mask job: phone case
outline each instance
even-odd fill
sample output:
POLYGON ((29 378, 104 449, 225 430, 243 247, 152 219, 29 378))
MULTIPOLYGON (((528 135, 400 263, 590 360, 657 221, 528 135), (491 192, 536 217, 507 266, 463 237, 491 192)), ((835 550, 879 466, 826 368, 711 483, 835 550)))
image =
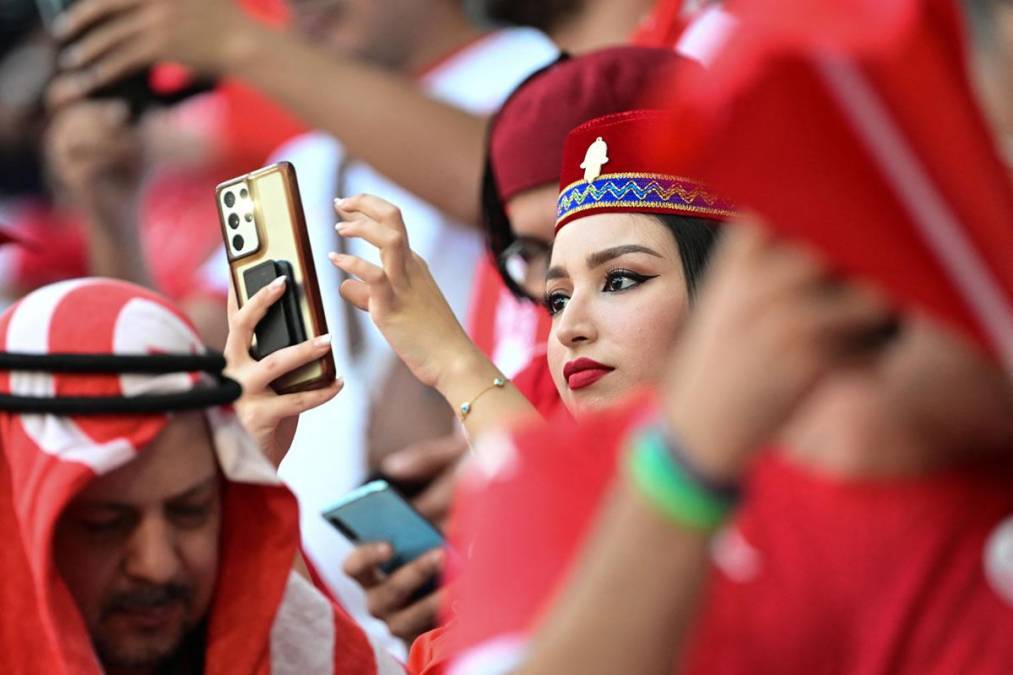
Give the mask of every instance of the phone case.
POLYGON ((381 568, 387 574, 433 549, 444 546, 444 539, 439 530, 421 515, 384 480, 376 480, 368 483, 352 491, 323 513, 327 520, 353 542, 360 543, 383 541, 390 543, 394 551, 394 557, 381 568))
MULTIPOLYGON (((216 188, 216 199, 230 267, 231 280, 240 308, 258 291, 279 275, 289 277, 285 295, 274 305, 257 327, 253 355, 259 359, 277 350, 328 333, 294 167, 290 163, 282 162, 224 182, 216 188)), ((325 357, 284 375, 271 384, 277 393, 289 393, 325 387, 335 379, 335 367, 332 354, 327 353, 325 357)))

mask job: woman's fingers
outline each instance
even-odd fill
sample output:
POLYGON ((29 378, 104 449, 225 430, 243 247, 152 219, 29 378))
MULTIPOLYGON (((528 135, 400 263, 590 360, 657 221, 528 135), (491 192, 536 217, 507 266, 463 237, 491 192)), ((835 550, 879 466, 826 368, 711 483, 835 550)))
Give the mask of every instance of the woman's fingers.
POLYGON ((356 307, 365 311, 370 311, 369 299, 377 299, 384 306, 393 306, 395 301, 394 290, 387 275, 383 269, 376 265, 355 256, 335 253, 331 252, 328 257, 334 265, 351 276, 357 277, 362 281, 346 280, 342 285, 340 291, 344 297, 356 307))
POLYGON ((431 629, 436 625, 443 599, 443 590, 431 594, 406 608, 390 615, 386 622, 391 633, 409 643, 421 634, 431 629))
POLYGON ((386 578, 369 593, 368 608, 372 615, 381 618, 401 609, 413 595, 431 579, 441 572, 444 556, 442 549, 435 549, 404 565, 386 578))
POLYGON ((329 258, 334 265, 350 275, 357 277, 371 286, 375 286, 385 284, 387 279, 384 269, 355 256, 335 253, 329 253, 329 258))
POLYGON ((254 362, 249 366, 245 384, 248 390, 258 391, 268 387, 271 382, 284 375, 318 359, 327 354, 331 347, 330 335, 324 335, 275 351, 262 359, 254 362))
POLYGON ((373 542, 358 546, 346 559, 343 568, 346 574, 352 578, 364 588, 369 589, 379 583, 379 576, 377 572, 377 568, 390 560, 393 556, 393 550, 389 543, 383 542, 373 542))
POLYGON ((370 293, 368 285, 359 280, 353 279, 347 279, 340 284, 339 291, 341 297, 358 309, 364 311, 368 312, 370 293))
POLYGON ((378 248, 385 271, 395 285, 401 284, 406 278, 408 254, 410 250, 407 233, 400 210, 388 202, 370 195, 361 195, 335 201, 337 213, 345 219, 336 225, 336 229, 342 237, 359 237, 378 248))
MULTIPOLYGON (((337 199, 335 201, 335 211, 345 219, 349 216, 353 217, 360 215, 395 229, 405 230, 402 215, 400 209, 391 203, 381 198, 367 194, 360 194, 355 196, 337 199)), ((404 242, 407 246, 407 236, 404 242)))
POLYGON ((340 377, 324 388, 273 397, 263 401, 264 408, 260 413, 266 418, 280 421, 286 419, 297 416, 309 410, 313 409, 334 398, 344 386, 344 382, 340 377))
POLYGON ((233 318, 239 309, 235 291, 231 283, 228 285, 227 300, 227 319, 230 326, 233 324, 233 318))
POLYGON ((244 306, 231 311, 237 304, 234 295, 230 295, 230 311, 228 316, 229 330, 229 335, 226 343, 225 352, 226 359, 231 363, 237 364, 249 359, 249 349, 252 343, 255 327, 266 314, 269 309, 283 294, 286 283, 286 277, 279 277, 263 288, 250 298, 244 306))

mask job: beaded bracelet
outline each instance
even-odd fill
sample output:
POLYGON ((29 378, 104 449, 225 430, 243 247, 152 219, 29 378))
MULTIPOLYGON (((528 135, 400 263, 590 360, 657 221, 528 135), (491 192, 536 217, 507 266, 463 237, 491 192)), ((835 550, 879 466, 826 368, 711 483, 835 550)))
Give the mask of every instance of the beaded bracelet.
POLYGON ((653 424, 643 429, 634 436, 627 458, 627 468, 632 483, 653 506, 675 522, 702 531, 713 531, 723 523, 738 501, 739 493, 737 486, 715 484, 705 478, 690 465, 681 447, 660 424, 653 424))
POLYGON ((481 396, 494 389, 501 389, 505 387, 506 383, 506 379, 502 377, 496 377, 491 385, 481 391, 469 401, 462 403, 459 408, 460 414, 460 418, 462 422, 466 419, 472 410, 474 404, 481 396))

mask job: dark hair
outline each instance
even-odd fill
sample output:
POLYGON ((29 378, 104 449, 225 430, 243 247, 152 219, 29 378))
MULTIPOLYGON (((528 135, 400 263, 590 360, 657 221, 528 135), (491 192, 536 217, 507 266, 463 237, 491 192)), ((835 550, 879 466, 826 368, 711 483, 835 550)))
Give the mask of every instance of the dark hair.
POLYGON ((675 240, 681 261, 688 294, 691 304, 694 300, 701 280, 709 262, 710 257, 722 231, 723 221, 705 218, 670 214, 640 213, 632 213, 629 215, 640 215, 650 217, 668 229, 675 240))
MULTIPOLYGON (((492 162, 491 140, 500 113, 496 113, 488 127, 486 134, 485 162, 482 179, 480 199, 480 207, 482 223, 488 249, 497 261, 503 253, 516 239, 503 202, 500 197, 492 162)), ((500 111, 530 83, 559 64, 571 59, 567 53, 561 52, 557 58, 528 75, 510 94, 501 106, 500 111)), ((502 281, 514 296, 520 299, 531 299, 526 292, 517 285, 504 270, 498 268, 502 281)))
POLYGON ((680 215, 658 214, 649 214, 668 229, 676 241, 682 263, 690 301, 694 299, 701 279, 709 261, 712 252, 721 232, 723 222, 710 219, 680 215))
POLYGON ((585 0, 464 0, 464 7, 475 18, 484 23, 534 27, 549 34, 584 8, 585 0))

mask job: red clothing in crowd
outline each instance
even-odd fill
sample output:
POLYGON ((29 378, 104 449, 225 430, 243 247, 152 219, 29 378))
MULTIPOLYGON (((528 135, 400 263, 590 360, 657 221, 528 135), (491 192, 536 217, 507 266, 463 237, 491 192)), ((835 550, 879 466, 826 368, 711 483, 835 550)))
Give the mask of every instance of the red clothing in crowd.
POLYGON ((716 542, 714 575, 685 665, 689 673, 780 673, 917 674, 1008 673, 1013 659, 1013 491, 1013 453, 986 466, 959 468, 925 477, 872 481, 847 481, 818 476, 773 455, 760 464, 748 484, 748 500, 734 525, 716 542))
MULTIPOLYGON (((746 499, 734 523, 716 541, 714 575, 686 661, 689 673, 1005 673, 1013 657, 1013 505, 1013 456, 1006 456, 987 467, 957 468, 929 476, 872 482, 820 478, 771 454, 759 462, 746 487, 746 499)), ((646 404, 642 399, 573 427, 565 423, 516 433, 480 448, 478 465, 465 480, 456 521, 457 547, 472 554, 450 590, 457 614, 448 638, 450 652, 474 665, 486 650, 503 658, 520 653, 532 627, 573 562, 604 495, 616 477, 627 431, 643 418, 646 404)))

